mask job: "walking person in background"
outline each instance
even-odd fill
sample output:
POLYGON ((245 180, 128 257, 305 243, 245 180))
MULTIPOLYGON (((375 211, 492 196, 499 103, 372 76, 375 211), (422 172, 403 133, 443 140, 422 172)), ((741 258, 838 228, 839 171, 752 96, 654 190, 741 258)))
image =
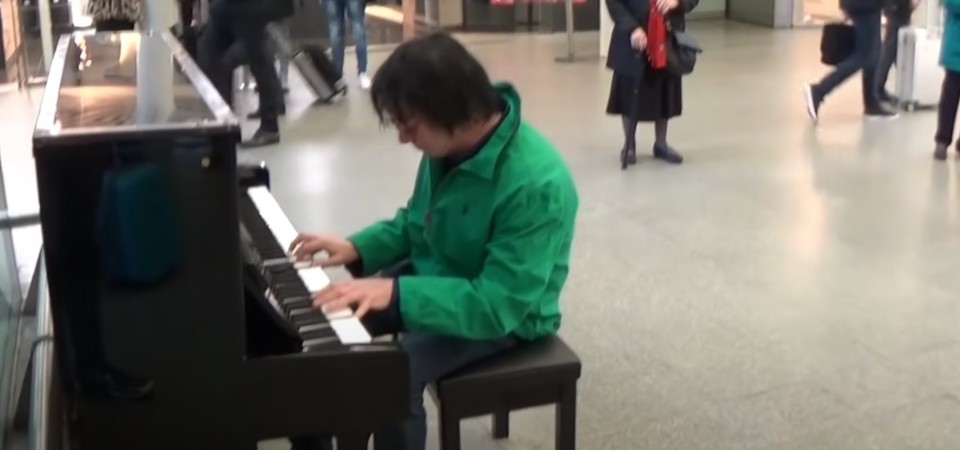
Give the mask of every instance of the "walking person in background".
POLYGON ((682 88, 681 77, 665 70, 666 62, 665 46, 667 27, 679 31, 685 31, 685 15, 695 8, 700 0, 606 0, 608 11, 614 23, 606 66, 614 71, 606 110, 607 114, 620 116, 622 123, 625 141, 620 153, 622 169, 637 163, 635 136, 638 122, 654 122, 655 138, 653 149, 654 157, 673 164, 681 164, 684 158, 667 143, 668 121, 682 113, 682 88))
MULTIPOLYGON (((281 98, 277 101, 280 105, 277 115, 282 116, 286 115, 285 102, 285 95, 289 93, 289 84, 290 44, 291 40, 290 33, 290 16, 279 21, 271 23, 267 25, 267 45, 270 51, 275 57, 277 74, 281 87, 281 98)), ((250 71, 248 65, 242 73, 244 77, 243 86, 246 87, 253 85, 256 92, 260 92, 259 88, 254 81, 250 80, 250 71)), ((261 113, 259 109, 248 114, 248 119, 255 120, 261 119, 261 113)))
MULTIPOLYGON (((276 55, 277 63, 278 76, 280 80, 282 88, 282 92, 285 94, 289 92, 289 76, 290 54, 281 46, 275 46, 274 50, 276 55)), ((290 30, 291 17, 288 17, 276 23, 276 29, 280 34, 286 43, 291 41, 290 30)))
POLYGON ((805 101, 808 114, 814 122, 818 122, 820 107, 826 97, 858 71, 862 70, 862 90, 864 110, 865 115, 870 118, 895 118, 897 113, 882 103, 878 94, 876 80, 881 42, 881 15, 883 0, 840 0, 840 7, 852 22, 855 35, 855 49, 848 58, 837 65, 835 69, 816 84, 808 84, 804 86, 805 101))
POLYGON ((280 143, 278 118, 284 107, 281 84, 274 66, 273 53, 268 50, 267 25, 272 22, 281 20, 292 15, 294 11, 293 0, 213 0, 210 9, 210 17, 205 26, 198 45, 198 63, 229 106, 233 104, 233 72, 243 61, 247 62, 259 88, 259 110, 260 126, 251 138, 240 144, 244 147, 260 147, 280 143))
POLYGON ((86 13, 93 19, 95 28, 97 32, 134 30, 136 23, 142 19, 143 9, 142 0, 89 0, 86 5, 86 13))
POLYGON ((357 59, 358 81, 361 89, 369 89, 371 85, 371 79, 367 74, 367 40, 365 24, 365 0, 322 0, 328 21, 330 44, 333 55, 333 62, 339 73, 343 75, 343 70, 345 47, 345 30, 344 26, 345 16, 349 17, 352 26, 351 31, 355 46, 357 59))
POLYGON ((947 151, 953 140, 958 104, 960 104, 960 0, 943 0, 945 22, 941 53, 941 63, 945 70, 945 74, 938 109, 938 124, 935 137, 936 143, 934 157, 939 160, 945 160, 947 156, 947 151))
POLYGON ((913 12, 919 4, 919 0, 893 0, 887 4, 885 15, 887 19, 885 36, 883 40, 880 60, 878 68, 876 83, 877 94, 880 101, 889 104, 895 104, 898 100, 886 88, 889 73, 897 58, 898 40, 899 30, 910 24, 913 12))

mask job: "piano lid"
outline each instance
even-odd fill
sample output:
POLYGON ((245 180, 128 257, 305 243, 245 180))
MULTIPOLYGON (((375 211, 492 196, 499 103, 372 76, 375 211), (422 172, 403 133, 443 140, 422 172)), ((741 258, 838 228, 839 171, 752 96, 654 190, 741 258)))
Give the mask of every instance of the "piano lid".
POLYGON ((62 36, 53 57, 34 132, 35 141, 62 137, 77 138, 121 134, 149 134, 154 131, 239 129, 236 117, 210 82, 172 34, 168 32, 132 31, 102 33, 80 32, 62 36))

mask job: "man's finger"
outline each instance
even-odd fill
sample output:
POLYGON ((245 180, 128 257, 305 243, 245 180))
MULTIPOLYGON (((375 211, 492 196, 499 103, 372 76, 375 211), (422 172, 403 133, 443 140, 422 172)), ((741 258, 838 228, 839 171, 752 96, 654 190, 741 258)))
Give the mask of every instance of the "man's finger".
POLYGON ((289 247, 288 251, 292 252, 299 246, 303 243, 306 242, 309 237, 306 233, 299 233, 294 239, 291 243, 289 247))
POLYGON ((344 257, 334 254, 329 256, 329 257, 316 262, 316 266, 317 265, 324 268, 338 266, 343 265, 345 262, 344 257))
POLYGON ((313 303, 314 307, 320 307, 335 300, 341 296, 339 284, 330 284, 313 295, 313 303))
POLYGON ((358 303, 357 309, 354 313, 354 316, 359 319, 363 317, 370 309, 370 303, 369 299, 358 303))
POLYGON ((323 312, 330 314, 339 312, 343 310, 349 309, 350 303, 349 301, 342 300, 338 300, 325 305, 321 308, 323 312))

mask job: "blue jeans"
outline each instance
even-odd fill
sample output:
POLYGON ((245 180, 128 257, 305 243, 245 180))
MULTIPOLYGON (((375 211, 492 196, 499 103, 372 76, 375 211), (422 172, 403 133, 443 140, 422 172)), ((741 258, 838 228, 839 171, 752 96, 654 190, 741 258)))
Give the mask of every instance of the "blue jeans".
POLYGON ((365 0, 323 0, 327 18, 334 65, 342 74, 345 48, 345 40, 344 17, 348 15, 352 28, 351 33, 355 43, 358 66, 358 73, 366 72, 367 66, 367 47, 365 23, 365 0))
MULTIPOLYGON (((469 340, 448 336, 420 333, 412 333, 406 335, 400 342, 400 346, 408 354, 410 373, 410 417, 404 422, 388 428, 376 431, 374 435, 375 450, 424 450, 426 446, 427 429, 423 395, 426 385, 470 364, 509 349, 521 342, 514 337, 484 341, 469 340)), ((333 450, 330 436, 314 436, 301 438, 292 438, 291 450, 333 450)), ((364 324, 373 335, 385 334, 394 331, 390 324, 377 317, 378 313, 370 313, 364 319, 364 324)), ((356 388, 363 390, 362 386, 356 388)))
POLYGON ((862 13, 850 16, 855 33, 855 48, 853 54, 836 66, 835 70, 826 76, 817 84, 812 89, 814 97, 819 100, 825 98, 836 88, 860 70, 864 71, 862 77, 863 102, 866 109, 875 108, 880 106, 875 78, 877 73, 881 42, 881 12, 879 9, 873 12, 862 13))

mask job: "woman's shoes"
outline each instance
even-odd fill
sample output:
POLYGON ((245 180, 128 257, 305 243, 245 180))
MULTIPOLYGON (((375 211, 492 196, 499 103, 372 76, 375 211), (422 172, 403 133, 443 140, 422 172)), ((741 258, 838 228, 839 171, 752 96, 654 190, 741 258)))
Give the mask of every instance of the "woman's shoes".
MULTIPOLYGON (((683 161, 683 156, 670 146, 666 145, 654 145, 653 150, 653 156, 656 158, 672 164, 681 164, 683 161)), ((626 170, 628 166, 637 164, 638 161, 635 149, 629 148, 623 148, 620 153, 621 170, 626 170)))
POLYGON ((623 148, 620 153, 621 169, 624 170, 630 165, 634 165, 637 164, 637 158, 635 149, 631 148, 623 148))
POLYGON ((655 145, 653 151, 655 158, 660 159, 666 162, 674 164, 681 164, 683 161, 683 156, 674 149, 668 145, 655 145))
POLYGON ((935 148, 934 154, 934 158, 941 161, 947 159, 948 145, 946 144, 938 143, 935 148))

